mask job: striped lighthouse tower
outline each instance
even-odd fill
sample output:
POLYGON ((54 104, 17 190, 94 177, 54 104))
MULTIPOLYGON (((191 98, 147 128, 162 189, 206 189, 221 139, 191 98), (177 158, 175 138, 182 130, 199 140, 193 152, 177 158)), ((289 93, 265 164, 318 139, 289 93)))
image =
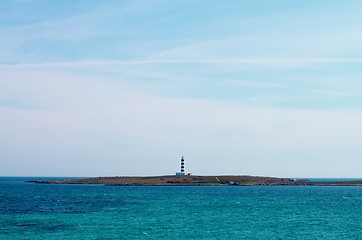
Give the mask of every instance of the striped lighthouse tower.
POLYGON ((184 174, 185 171, 184 170, 185 167, 184 166, 184 159, 182 155, 181 162, 181 174, 182 172, 184 176, 185 172, 184 174))
POLYGON ((181 162, 181 171, 180 172, 176 172, 176 176, 184 176, 185 174, 185 161, 182 155, 181 162))

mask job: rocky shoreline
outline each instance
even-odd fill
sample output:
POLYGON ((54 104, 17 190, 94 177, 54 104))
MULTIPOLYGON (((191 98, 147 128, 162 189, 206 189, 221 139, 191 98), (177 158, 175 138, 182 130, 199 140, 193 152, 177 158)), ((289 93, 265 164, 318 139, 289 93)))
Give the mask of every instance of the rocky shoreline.
POLYGON ((199 176, 195 175, 187 176, 178 176, 170 175, 168 176, 160 176, 138 177, 126 176, 104 177, 99 177, 64 180, 34 180, 28 182, 39 184, 97 184, 111 186, 362 186, 362 181, 336 182, 311 182, 307 179, 303 180, 299 180, 287 178, 264 177, 256 176, 234 176, 230 175, 218 176, 199 176))
POLYGON ((32 183, 43 184, 99 184, 111 186, 228 186, 226 185, 235 186, 291 186, 312 185, 312 183, 307 180, 298 180, 286 178, 263 177, 255 176, 200 176, 193 175, 189 176, 162 176, 140 177, 103 177, 87 178, 67 180, 40 180, 28 181, 32 183))

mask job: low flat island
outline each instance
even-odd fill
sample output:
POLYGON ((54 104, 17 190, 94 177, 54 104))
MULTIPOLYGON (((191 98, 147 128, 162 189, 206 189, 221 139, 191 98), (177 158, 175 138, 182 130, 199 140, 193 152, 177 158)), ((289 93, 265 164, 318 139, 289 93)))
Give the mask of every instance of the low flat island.
POLYGON ((234 185, 248 186, 265 185, 309 185, 312 183, 307 180, 298 180, 286 178, 263 177, 255 176, 198 176, 194 175, 176 176, 169 175, 167 176, 159 176, 137 177, 118 177, 120 176, 112 177, 102 177, 86 178, 66 180, 35 180, 29 182, 43 184, 97 184, 117 186, 211 186, 234 185))
POLYGON ((34 180, 29 182, 40 184, 98 184, 112 186, 224 186, 228 185, 237 186, 362 186, 362 181, 336 182, 312 182, 306 179, 305 180, 301 180, 286 178, 267 177, 255 176, 235 176, 231 175, 217 176, 204 176, 190 175, 180 176, 169 175, 165 176, 152 176, 142 177, 126 176, 104 177, 97 177, 76 179, 58 180, 34 180))

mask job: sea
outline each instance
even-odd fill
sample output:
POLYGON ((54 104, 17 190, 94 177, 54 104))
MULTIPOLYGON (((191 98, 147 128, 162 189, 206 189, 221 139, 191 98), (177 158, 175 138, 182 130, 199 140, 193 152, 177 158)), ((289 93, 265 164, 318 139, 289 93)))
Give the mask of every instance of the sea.
POLYGON ((362 239, 362 187, 350 186, 207 186, 113 186, 91 185, 57 185, 28 183, 29 180, 50 179, 30 177, 0 177, 0 239, 23 239, 47 239, 51 240, 70 239, 228 239, 362 239))

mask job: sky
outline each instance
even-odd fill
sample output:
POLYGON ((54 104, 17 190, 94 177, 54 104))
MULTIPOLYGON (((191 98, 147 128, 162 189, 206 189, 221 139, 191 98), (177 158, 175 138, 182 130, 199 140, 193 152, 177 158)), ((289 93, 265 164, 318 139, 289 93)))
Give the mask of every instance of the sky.
POLYGON ((179 171, 181 155, 185 158, 186 171, 198 175, 251 175, 285 177, 362 177, 362 46, 362 28, 361 1, 315 0, 296 1, 282 0, 233 0, 227 1, 205 0, 125 0, 121 1, 69 0, 52 1, 42 0, 1 0, 0 8, 0 176, 134 176, 169 175, 179 171))

